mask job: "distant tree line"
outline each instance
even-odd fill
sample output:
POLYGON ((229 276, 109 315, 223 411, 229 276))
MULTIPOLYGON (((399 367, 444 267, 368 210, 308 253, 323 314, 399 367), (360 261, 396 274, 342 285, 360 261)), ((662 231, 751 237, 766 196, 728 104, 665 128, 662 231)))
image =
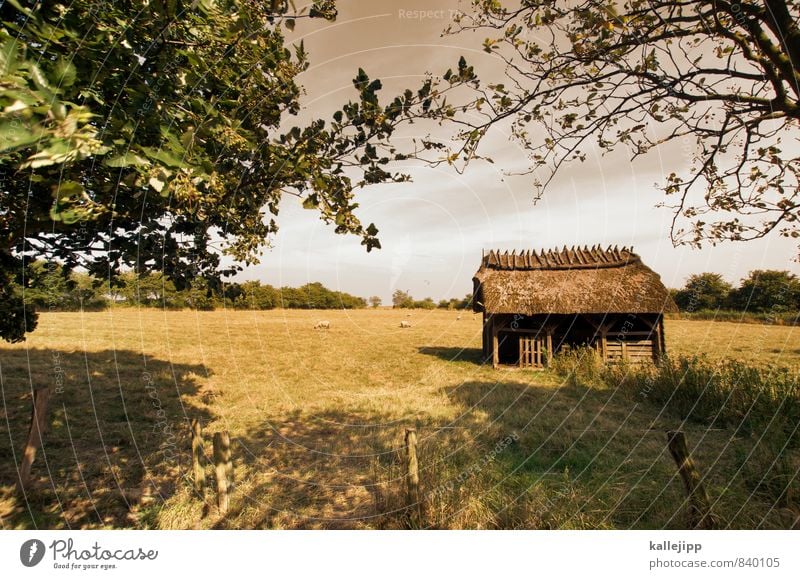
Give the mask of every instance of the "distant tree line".
POLYGON ((197 279, 186 289, 178 290, 173 282, 155 271, 142 276, 132 272, 123 273, 113 284, 80 272, 68 272, 62 265, 52 262, 37 261, 30 265, 23 289, 21 280, 17 280, 15 290, 29 304, 46 311, 102 310, 112 304, 177 309, 187 308, 205 310, 225 307, 239 309, 268 309, 281 308, 304 309, 347 309, 364 308, 367 304, 365 299, 343 292, 330 290, 319 282, 309 283, 297 288, 287 287, 278 288, 256 281, 224 284, 219 290, 214 290, 202 279, 197 279))
POLYGON ((242 293, 238 300, 234 302, 234 306, 249 309, 272 309, 278 307, 296 309, 355 309, 367 307, 367 301, 363 298, 343 292, 335 291, 329 289, 319 282, 310 283, 297 288, 286 287, 276 288, 267 284, 262 284, 258 281, 243 282, 238 286, 242 293))
POLYGON ((682 289, 672 290, 672 295, 680 311, 688 313, 715 310, 729 310, 753 313, 795 313, 800 311, 800 279, 787 271, 771 270, 755 270, 742 280, 738 287, 734 287, 718 273, 703 273, 690 276, 682 289))
POLYGON ((392 300, 392 304, 394 308, 402 308, 411 309, 415 308, 422 309, 439 309, 462 310, 472 308, 472 293, 467 294, 463 299, 454 298, 441 300, 437 303, 432 298, 428 297, 421 300, 415 300, 408 291, 397 290, 393 293, 392 300))

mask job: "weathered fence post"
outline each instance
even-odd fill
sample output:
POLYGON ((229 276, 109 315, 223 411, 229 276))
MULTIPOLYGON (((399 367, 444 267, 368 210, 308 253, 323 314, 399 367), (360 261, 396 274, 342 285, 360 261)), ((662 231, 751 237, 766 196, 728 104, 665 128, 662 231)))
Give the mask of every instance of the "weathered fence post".
POLYGON ((226 514, 229 506, 229 482, 232 478, 232 468, 230 448, 230 440, 228 432, 216 432, 213 437, 213 446, 215 465, 215 471, 217 487, 217 501, 219 510, 222 515, 226 514))
POLYGON ((417 437, 415 428, 407 428, 405 431, 406 466, 407 506, 411 512, 419 516, 421 507, 419 499, 419 475, 417 451, 417 437))
POLYGON ((716 520, 711 510, 709 498, 702 482, 702 478, 689 453, 684 433, 680 431, 667 431, 669 450, 677 466, 687 494, 689 503, 689 527, 697 529, 712 529, 716 527, 716 520))
POLYGON ((194 490, 200 494, 204 494, 205 481, 204 458, 204 444, 202 434, 202 428, 199 419, 191 419, 192 448, 193 475, 194 481, 194 490))
POLYGON ((19 470, 19 477, 17 483, 17 489, 19 493, 23 494, 28 487, 30 480, 32 465, 38 449, 42 443, 43 435, 46 429, 50 394, 49 386, 33 390, 31 422, 28 436, 24 450, 19 470))

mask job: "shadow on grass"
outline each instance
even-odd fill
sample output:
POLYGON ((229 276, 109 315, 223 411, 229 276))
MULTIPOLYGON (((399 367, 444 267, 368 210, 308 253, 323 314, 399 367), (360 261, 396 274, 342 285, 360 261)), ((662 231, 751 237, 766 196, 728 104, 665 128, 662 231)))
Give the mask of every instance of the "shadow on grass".
POLYGON ((174 493, 190 466, 190 447, 187 423, 190 418, 212 419, 205 405, 191 405, 187 400, 205 397, 198 380, 209 374, 208 368, 199 364, 180 364, 148 357, 132 351, 73 352, 44 349, 0 348, 0 372, 4 419, 0 423, 0 521, 3 528, 42 528, 147 527, 153 525, 155 514, 165 499, 174 493), (51 393, 47 432, 33 466, 33 480, 23 498, 15 493, 16 471, 29 429, 31 386, 36 388, 50 386, 51 393))
MULTIPOLYGON (((367 410, 353 403, 315 410, 308 408, 262 419, 231 438, 235 480, 228 514, 222 518, 214 505, 213 465, 208 464, 205 500, 199 499, 188 484, 175 484, 187 469, 189 442, 183 427, 177 460, 165 460, 158 437, 135 439, 155 460, 139 461, 126 432, 130 423, 136 432, 152 424, 152 413, 135 379, 142 363, 138 356, 124 365, 131 378, 124 389, 128 412, 138 418, 124 422, 113 368, 91 378, 96 400, 104 391, 107 403, 101 412, 105 445, 85 440, 75 446, 79 459, 70 461, 72 447, 51 434, 65 428, 56 422, 45 443, 52 472, 54 455, 64 463, 58 477, 40 476, 41 497, 28 511, 18 511, 5 526, 99 526, 140 526, 144 523, 164 528, 341 529, 450 528, 458 529, 681 528, 685 526, 684 492, 667 449, 664 430, 681 426, 671 419, 660 419, 656 410, 618 397, 613 390, 597 390, 577 385, 554 387, 533 385, 522 381, 468 381, 440 389, 446 413, 419 405, 413 415, 367 410), (413 511, 407 510, 404 435, 408 426, 417 427, 421 504, 413 511), (119 489, 135 489, 163 484, 164 507, 150 511, 143 501, 128 509, 119 489), (68 477, 94 470, 88 484, 94 504, 80 481, 68 477), (119 448, 104 456, 112 438, 119 441, 119 448), (63 513, 54 499, 62 487, 63 513)), ((735 442, 729 432, 709 432, 685 427, 690 440, 700 442, 693 455, 705 473, 711 498, 723 497, 716 509, 733 528, 787 527, 785 518, 752 498, 736 476, 736 465, 726 454, 735 442)), ((181 405, 177 396, 167 394, 170 388, 186 395, 198 388, 194 377, 203 367, 178 367, 174 381, 168 363, 148 361, 148 371, 164 380, 159 392, 176 426, 188 416, 215 421, 205 410, 181 405)), ((71 427, 81 406, 77 398, 68 404, 71 427)), ((102 361, 103 353, 90 360, 90 369, 102 361)), ((90 405, 83 422, 94 419, 90 405)), ((15 412, 28 408, 21 400, 15 412)), ((38 473, 46 472, 37 460, 38 473)))
POLYGON ((477 348, 443 347, 437 347, 427 346, 418 348, 419 353, 436 357, 448 362, 457 362, 461 361, 473 363, 477 365, 492 365, 484 361, 481 349, 477 348))
MULTIPOLYGON (((233 442, 237 483, 227 517, 214 512, 204 525, 214 528, 380 529, 403 528, 598 528, 615 525, 596 504, 590 515, 581 510, 581 500, 592 497, 572 473, 593 473, 593 458, 601 453, 610 433, 580 434, 598 413, 613 419, 624 419, 624 411, 608 409, 608 394, 579 387, 557 388, 541 387, 519 382, 466 382, 444 389, 443 393, 455 410, 453 421, 442 421, 420 411, 412 418, 350 410, 299 411, 265 422, 233 442), (406 508, 404 432, 407 426, 417 427, 421 514, 416 520, 406 508)), ((183 527, 188 523, 175 519, 166 526, 183 527)), ((623 453, 627 446, 620 443, 614 453, 623 453)), ((176 505, 176 512, 189 510, 176 505)))
POLYGON ((315 529, 401 528, 406 525, 402 504, 404 441, 405 428, 413 423, 407 419, 343 409, 317 412, 295 411, 281 418, 266 421, 245 436, 232 440, 235 468, 236 488, 227 517, 215 517, 207 523, 213 528, 242 528, 269 529, 280 528, 315 529))
POLYGON ((736 436, 735 429, 711 428, 709 424, 688 423, 657 405, 630 399, 615 389, 597 389, 569 383, 556 388, 543 388, 516 383, 467 382, 446 390, 447 396, 456 403, 487 416, 487 422, 517 436, 516 444, 497 458, 509 476, 521 476, 534 486, 540 485, 548 494, 542 520, 544 528, 685 528, 688 523, 686 497, 676 466, 667 448, 666 430, 684 430, 690 443, 691 453, 699 467, 716 513, 726 528, 791 528, 800 522, 796 508, 787 506, 773 495, 755 492, 754 485, 743 479, 748 472, 758 472, 762 483, 767 471, 753 451, 751 440, 736 436))

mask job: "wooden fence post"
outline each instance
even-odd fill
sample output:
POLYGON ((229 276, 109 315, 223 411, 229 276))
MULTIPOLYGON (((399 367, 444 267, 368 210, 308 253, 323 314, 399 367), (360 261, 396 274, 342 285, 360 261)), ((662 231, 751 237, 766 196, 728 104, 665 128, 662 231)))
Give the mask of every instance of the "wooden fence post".
POLYGON ((46 429, 47 423, 50 394, 49 386, 33 390, 31 422, 28 436, 24 450, 19 470, 19 477, 17 483, 17 489, 20 494, 24 494, 30 482, 31 470, 38 448, 41 446, 44 433, 46 429))
POLYGON ((687 494, 689 503, 689 527, 696 529, 713 529, 717 526, 715 517, 711 511, 710 501, 702 482, 702 478, 689 453, 684 433, 680 431, 667 431, 669 450, 677 466, 687 494))
POLYGON ((405 445, 407 462, 406 465, 407 507, 419 516, 421 507, 419 499, 419 475, 417 451, 417 437, 415 428, 407 428, 405 431, 405 445))
POLYGON ((229 481, 232 477, 232 468, 230 448, 230 440, 228 432, 216 432, 213 437, 213 446, 215 465, 215 471, 217 487, 217 501, 220 514, 224 515, 227 513, 229 504, 229 481))
POLYGON ((204 444, 202 434, 202 428, 199 420, 195 418, 191 420, 192 448, 193 475, 194 481, 194 490, 200 494, 204 494, 205 481, 204 458, 204 444))

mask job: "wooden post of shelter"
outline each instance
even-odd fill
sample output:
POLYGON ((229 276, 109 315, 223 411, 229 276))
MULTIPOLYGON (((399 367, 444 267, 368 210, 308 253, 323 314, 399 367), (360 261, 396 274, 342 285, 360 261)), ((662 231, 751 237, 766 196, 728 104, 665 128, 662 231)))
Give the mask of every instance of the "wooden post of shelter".
POLYGON ((215 472, 217 488, 217 501, 220 514, 224 515, 227 513, 229 505, 229 482, 232 478, 232 469, 229 434, 226 432, 216 432, 213 437, 213 447, 215 466, 215 472))
POLYGON ((664 331, 664 325, 663 314, 661 314, 658 319, 657 326, 658 354, 659 356, 663 355, 666 351, 666 347, 664 331))
POLYGON ((686 491, 689 503, 689 526, 694 529, 714 529, 716 525, 716 520, 711 510, 709 498, 702 482, 702 478, 689 453, 684 433, 680 431, 667 431, 669 451, 676 463, 686 491))
POLYGON ((497 368, 499 365, 499 350, 498 327, 498 322, 493 318, 491 330, 492 348, 492 362, 493 368, 497 368))
POLYGON ((24 494, 29 485, 30 481, 32 465, 36 456, 37 450, 41 447, 44 433, 46 429, 50 396, 50 391, 49 387, 44 387, 33 390, 31 421, 29 432, 27 439, 18 473, 17 489, 19 493, 24 494))
POLYGON ((192 419, 191 423, 192 445, 192 453, 194 489, 197 493, 203 494, 205 485, 204 454, 204 445, 201 425, 199 419, 192 419))

